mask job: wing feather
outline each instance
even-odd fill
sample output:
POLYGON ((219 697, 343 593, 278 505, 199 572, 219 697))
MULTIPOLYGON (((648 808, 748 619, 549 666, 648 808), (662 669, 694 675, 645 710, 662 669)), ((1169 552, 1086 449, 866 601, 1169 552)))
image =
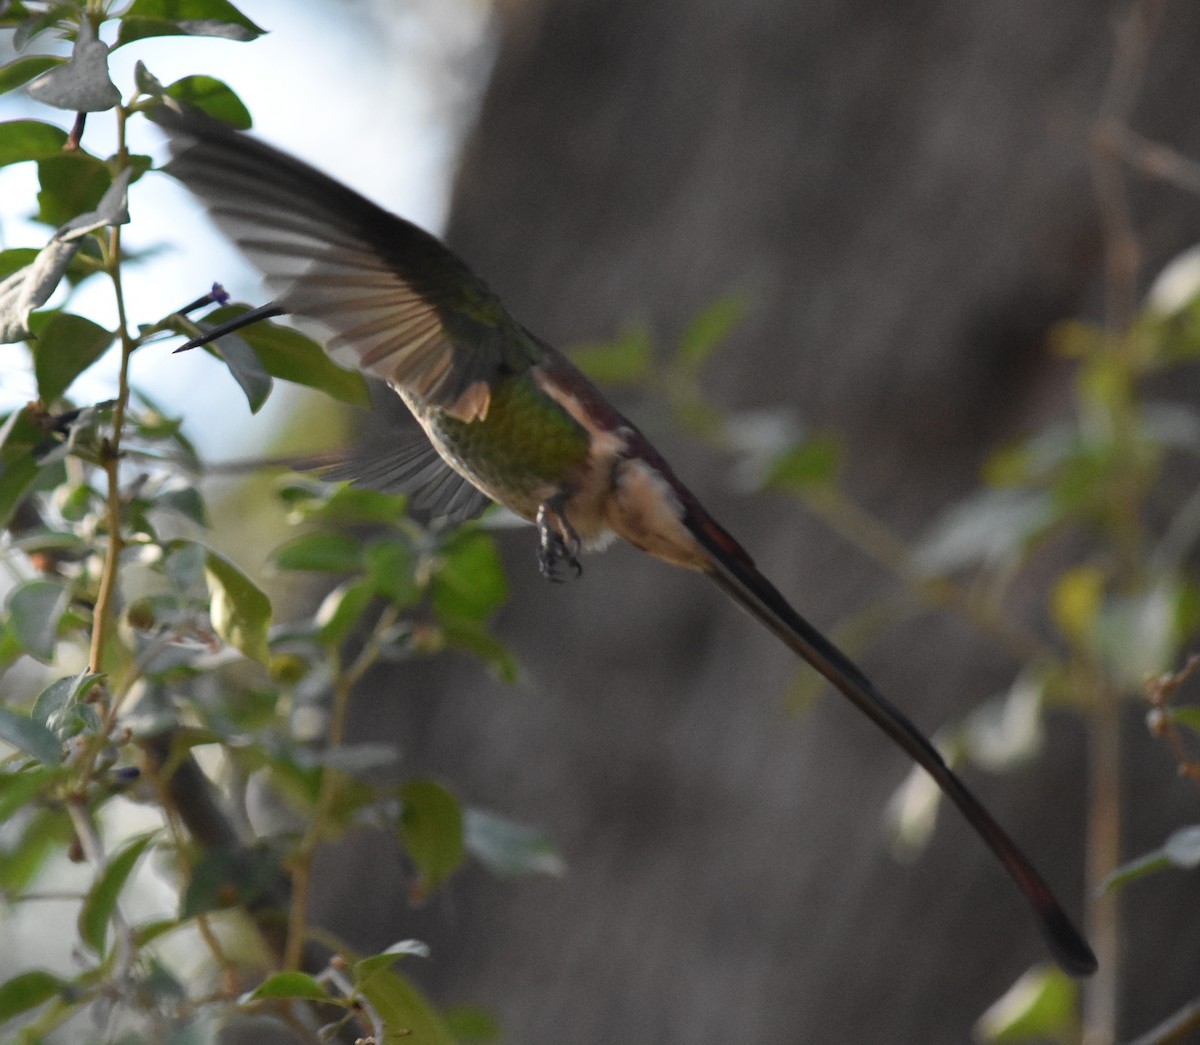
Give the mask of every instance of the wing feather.
POLYGON ((261 270, 278 306, 293 315, 321 341, 338 362, 370 372, 398 388, 467 422, 485 416, 490 400, 486 393, 501 372, 520 372, 538 361, 537 344, 508 314, 486 284, 432 235, 382 208, 311 167, 192 108, 166 100, 150 114, 169 136, 172 159, 166 168, 203 201, 215 221, 261 270))
POLYGON ((332 481, 349 481, 354 485, 382 491, 409 495, 413 506, 435 518, 444 518, 453 523, 478 515, 489 502, 489 498, 451 468, 418 429, 400 434, 396 442, 359 448, 341 459, 317 458, 314 469, 324 479, 332 481))

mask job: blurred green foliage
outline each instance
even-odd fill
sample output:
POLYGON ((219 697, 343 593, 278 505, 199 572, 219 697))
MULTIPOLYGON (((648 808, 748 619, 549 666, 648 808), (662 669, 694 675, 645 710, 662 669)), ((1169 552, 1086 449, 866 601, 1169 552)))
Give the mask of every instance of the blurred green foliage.
MULTIPOLYGON (((424 946, 406 940, 377 955, 356 954, 309 923, 308 893, 314 855, 320 844, 357 829, 389 832, 408 858, 408 897, 422 903, 471 859, 504 875, 561 873, 561 862, 540 832, 462 803, 446 783, 405 775, 401 750, 388 738, 348 744, 343 735, 351 690, 373 665, 463 651, 512 681, 517 664, 488 628, 508 589, 492 537, 480 527, 429 528, 408 517, 404 498, 292 476, 275 486, 290 532, 265 564, 217 550, 211 540, 203 461, 173 418, 136 387, 138 352, 236 313, 216 287, 183 310, 132 325, 121 292, 121 268, 146 262, 123 250, 120 232, 150 159, 127 152, 124 128, 161 95, 182 99, 242 128, 251 117, 231 87, 204 75, 164 85, 140 64, 127 102, 112 95, 101 39, 120 47, 165 34, 252 40, 262 31, 226 0, 136 0, 125 8, 95 3, 0 3, 0 24, 22 49, 53 35, 73 43, 72 57, 26 54, 0 70, 0 91, 25 86, 51 110, 86 99, 115 120, 119 145, 113 156, 91 155, 79 120, 71 132, 34 118, 0 124, 0 164, 34 164, 39 175, 35 219, 47 226, 46 248, 0 251, 0 334, 27 345, 38 399, 0 420, 0 514, 7 537, 0 551, 8 578, 0 620, 0 671, 36 663, 41 691, 21 698, 10 685, 0 706, 0 896, 12 908, 47 902, 39 883, 69 860, 84 865, 88 879, 76 894, 76 960, 68 969, 23 968, 0 985, 0 1037, 15 1041, 73 1040, 83 1014, 105 1012, 124 1042, 185 1041, 252 1017, 345 1039, 440 1043, 494 1037, 494 1023, 476 1009, 439 1013, 408 981, 401 966, 425 956, 424 946), (265 576, 306 576, 327 590, 313 613, 280 612, 263 586, 265 576), (69 310, 76 287, 94 278, 108 280, 123 322, 113 330, 69 310), (102 403, 79 400, 77 378, 113 351, 120 354, 120 380, 102 403), (135 897, 149 875, 173 899, 169 916, 143 917, 135 897), (241 814, 253 792, 272 794, 278 815, 252 832, 241 814), (179 963, 181 945, 206 955, 199 978, 179 963)), ((263 322, 207 348, 258 411, 279 379, 306 385, 344 403, 370 405, 363 376, 335 366, 316 343, 285 327, 263 322)))

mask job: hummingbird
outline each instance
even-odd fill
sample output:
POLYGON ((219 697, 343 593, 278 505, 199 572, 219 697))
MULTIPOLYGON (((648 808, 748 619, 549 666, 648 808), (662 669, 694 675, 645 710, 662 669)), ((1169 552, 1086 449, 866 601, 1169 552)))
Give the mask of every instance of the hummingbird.
POLYGON ((661 560, 705 575, 818 672, 928 773, 992 851, 1030 904, 1052 956, 1071 975, 1091 975, 1097 958, 1033 865, 908 716, 880 693, 859 668, 786 600, 729 532, 710 515, 648 440, 565 355, 518 323, 480 277, 434 236, 295 158, 192 108, 166 98, 147 113, 167 134, 171 159, 163 168, 199 198, 215 222, 261 271, 273 300, 187 342, 180 351, 208 343, 260 319, 288 314, 320 340, 335 361, 382 379, 402 398, 421 430, 368 458, 343 464, 336 477, 406 494, 431 514, 461 521, 495 501, 536 526, 540 570, 552 581, 581 574, 580 556, 619 538, 661 560))

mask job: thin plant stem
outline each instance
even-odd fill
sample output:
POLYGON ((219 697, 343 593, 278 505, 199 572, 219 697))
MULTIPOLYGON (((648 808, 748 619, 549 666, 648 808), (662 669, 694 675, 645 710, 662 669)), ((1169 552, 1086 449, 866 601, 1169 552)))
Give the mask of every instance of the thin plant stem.
POLYGON ((1057 659, 1058 653, 1037 636, 1002 614, 989 604, 973 598, 959 585, 944 576, 926 574, 913 563, 912 556, 905 544, 884 525, 835 486, 824 486, 805 494, 805 505, 838 533, 853 542, 856 547, 920 594, 926 603, 937 608, 954 610, 1023 664, 1057 659))
POLYGON ((1120 925, 1119 890, 1101 890, 1101 885, 1121 860, 1120 817, 1121 810, 1120 783, 1121 748, 1120 741, 1120 703, 1118 694, 1094 679, 1099 694, 1089 715, 1088 754, 1090 764, 1086 856, 1086 895, 1093 897, 1087 920, 1090 940, 1100 964, 1084 995, 1084 1040, 1087 1045, 1106 1045, 1116 1040, 1118 1008, 1120 925))
MULTIPOLYGON (((124 545, 121 529, 120 461, 122 437, 130 393, 129 378, 130 359, 137 345, 129 330, 121 276, 121 227, 115 224, 110 227, 106 264, 106 270, 112 283, 118 317, 118 336, 122 353, 118 374, 118 392, 113 410, 112 435, 103 446, 102 457, 107 484, 106 503, 106 521, 108 529, 108 548, 103 567, 94 613, 94 622, 89 662, 92 672, 103 673, 106 647, 114 619, 120 560, 124 545)), ((118 130, 117 164, 120 169, 128 162, 126 139, 126 111, 119 105, 116 110, 118 130)), ((108 712, 110 719, 115 713, 115 706, 110 706, 108 712)))
MULTIPOLYGON (((66 803, 66 808, 84 857, 98 875, 107 867, 107 860, 101 841, 93 823, 85 799, 79 796, 71 796, 66 803)), ((137 951, 132 928, 118 905, 113 912, 113 924, 116 932, 115 955, 112 977, 114 981, 120 981, 130 972, 136 959, 137 951)))
MULTIPOLYGON (((284 969, 300 969, 307 935, 306 930, 313 862, 326 828, 325 822, 341 789, 343 773, 328 764, 323 771, 320 787, 309 825, 289 863, 292 887, 283 965, 284 969)), ((390 605, 381 613, 370 636, 352 663, 337 673, 333 694, 328 742, 328 749, 340 748, 344 738, 347 715, 353 689, 379 657, 382 636, 392 628, 399 618, 400 610, 390 605)))
MULTIPOLYGON (((1127 193, 1121 144, 1142 80, 1149 49, 1163 9, 1163 0, 1137 0, 1117 27, 1114 60, 1093 128, 1090 161, 1092 186, 1099 210, 1104 242, 1104 324, 1109 350, 1125 385, 1132 387, 1136 377, 1135 348, 1127 334, 1136 314, 1141 255, 1127 193)), ((1120 693, 1097 678, 1088 716, 1088 813, 1086 866, 1089 894, 1095 896, 1087 920, 1100 970, 1087 985, 1083 999, 1085 1045, 1111 1045, 1117 1038, 1120 959, 1120 914, 1116 892, 1096 893, 1097 888, 1120 861, 1120 693)), ((1117 561, 1116 578, 1126 591, 1135 591, 1142 582, 1145 540, 1138 512, 1139 491, 1136 478, 1120 492, 1111 514, 1117 561)), ((1131 451, 1135 443, 1135 420, 1130 404, 1118 398, 1107 404, 1103 422, 1110 426, 1110 437, 1118 452, 1131 451)))

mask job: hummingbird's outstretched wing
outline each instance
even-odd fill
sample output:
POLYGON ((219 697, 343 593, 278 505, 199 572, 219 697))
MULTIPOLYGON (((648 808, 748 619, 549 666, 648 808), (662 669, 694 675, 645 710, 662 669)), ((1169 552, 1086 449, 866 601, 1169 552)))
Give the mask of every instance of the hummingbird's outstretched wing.
POLYGON ((311 329, 337 362, 372 374, 465 422, 485 416, 494 382, 505 371, 520 372, 536 362, 536 350, 488 287, 436 238, 311 167, 196 110, 165 99, 147 114, 168 132, 172 159, 166 168, 202 199, 214 220, 262 272, 274 299, 262 314, 290 313, 311 329))

